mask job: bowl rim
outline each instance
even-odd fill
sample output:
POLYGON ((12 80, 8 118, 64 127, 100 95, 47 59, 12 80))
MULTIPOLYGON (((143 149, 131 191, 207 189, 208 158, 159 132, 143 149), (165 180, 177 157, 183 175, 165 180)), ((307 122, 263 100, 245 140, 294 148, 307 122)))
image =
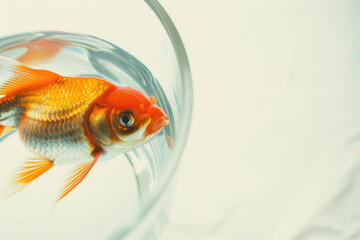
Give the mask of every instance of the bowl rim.
POLYGON ((169 38, 174 51, 178 66, 181 82, 181 94, 186 97, 183 98, 183 106, 181 106, 181 112, 179 121, 181 123, 177 132, 177 138, 173 147, 173 153, 169 161, 166 171, 164 171, 163 175, 159 180, 149 198, 144 201, 136 215, 132 218, 127 227, 122 229, 121 237, 125 237, 140 226, 141 224, 147 217, 160 197, 166 193, 174 177, 185 147, 189 133, 192 116, 193 104, 193 90, 191 73, 188 58, 181 38, 173 22, 161 4, 156 0, 143 0, 150 8, 160 21, 169 38))

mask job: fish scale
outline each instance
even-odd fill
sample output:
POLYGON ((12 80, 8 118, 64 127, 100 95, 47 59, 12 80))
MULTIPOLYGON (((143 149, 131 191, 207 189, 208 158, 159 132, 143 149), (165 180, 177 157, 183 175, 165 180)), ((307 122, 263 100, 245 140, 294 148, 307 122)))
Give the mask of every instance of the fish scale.
POLYGON ((62 120, 56 121, 51 121, 46 125, 40 120, 30 118, 26 118, 22 124, 22 126, 19 131, 19 134, 25 145, 30 150, 35 150, 38 154, 43 155, 54 161, 55 164, 67 164, 88 161, 91 157, 91 146, 85 137, 81 126, 83 115, 82 113, 75 117, 78 119, 70 122, 66 122, 62 120), (77 133, 78 134, 71 134, 70 130, 77 133), (75 129, 74 126, 78 126, 75 129))

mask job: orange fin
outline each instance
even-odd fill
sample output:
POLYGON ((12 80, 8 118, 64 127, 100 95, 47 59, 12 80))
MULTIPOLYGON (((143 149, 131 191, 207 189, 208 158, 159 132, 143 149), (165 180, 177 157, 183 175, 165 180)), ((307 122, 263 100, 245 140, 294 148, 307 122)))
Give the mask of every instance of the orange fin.
POLYGON ((17 171, 15 175, 11 181, 6 191, 0 196, 0 200, 4 200, 10 197, 21 190, 34 180, 50 169, 53 165, 53 161, 52 161, 47 158, 38 157, 36 158, 30 158, 26 161, 23 164, 17 171))
POLYGON ((36 88, 49 85, 47 84, 55 83, 61 76, 55 73, 45 70, 38 70, 30 68, 14 60, 4 57, 0 56, 0 82, 6 82, 0 86, 0 95, 10 95, 20 90, 32 88, 36 88))
POLYGON ((154 104, 158 103, 157 102, 156 97, 152 95, 150 98, 151 102, 154 104))
POLYGON ((15 126, 8 126, 0 125, 0 139, 4 137, 10 133, 15 129, 15 126))
POLYGON ((164 134, 168 147, 171 148, 172 148, 173 143, 173 139, 168 135, 167 134, 164 128, 163 132, 164 130, 164 134))
POLYGON ((77 166, 71 174, 66 180, 65 184, 61 193, 57 200, 57 202, 61 200, 63 198, 77 186, 87 175, 99 158, 102 152, 98 152, 94 154, 94 159, 91 161, 86 162, 77 166))

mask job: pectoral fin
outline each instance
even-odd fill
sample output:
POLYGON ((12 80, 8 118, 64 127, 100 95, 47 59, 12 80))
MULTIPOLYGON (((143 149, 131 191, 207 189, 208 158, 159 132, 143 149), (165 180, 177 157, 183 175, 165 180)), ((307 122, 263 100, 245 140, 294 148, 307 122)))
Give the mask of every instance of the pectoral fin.
POLYGON ((10 197, 21 190, 34 180, 50 169, 53 165, 53 161, 47 158, 39 157, 33 157, 35 158, 30 158, 21 165, 10 182, 6 190, 0 195, 0 200, 4 200, 10 197))
POLYGON ((94 159, 91 161, 86 162, 77 166, 68 178, 67 178, 62 191, 60 195, 57 200, 57 202, 61 200, 63 198, 77 186, 86 176, 97 161, 99 158, 102 152, 98 152, 94 154, 94 159))
POLYGON ((173 139, 168 135, 167 134, 164 128, 164 135, 168 146, 171 150, 173 143, 173 139))
POLYGON ((0 125, 0 140, 2 139, 9 134, 15 130, 15 126, 8 126, 0 125))

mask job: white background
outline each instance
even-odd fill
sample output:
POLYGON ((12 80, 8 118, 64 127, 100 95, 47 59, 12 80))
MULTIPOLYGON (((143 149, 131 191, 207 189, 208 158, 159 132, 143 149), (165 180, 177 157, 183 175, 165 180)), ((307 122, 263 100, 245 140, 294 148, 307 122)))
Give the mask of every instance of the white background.
POLYGON ((163 5, 176 25, 184 42, 192 70, 195 99, 191 132, 178 174, 178 182, 169 219, 173 224, 169 235, 169 239, 271 239, 327 240, 338 239, 360 239, 360 113, 359 109, 360 93, 360 2, 356 0, 276 1, 226 0, 219 1, 191 0, 177 1, 161 0, 163 5))
MULTIPOLYGON (((360 240, 360 82, 360 0, 220 0, 160 0, 177 27, 187 50, 193 77, 194 95, 193 121, 188 143, 178 173, 177 183, 169 219, 171 224, 169 240, 216 239, 271 240, 360 240)), ((70 9, 59 10, 43 12, 46 17, 38 15, 33 17, 43 22, 50 18, 62 25, 62 20, 71 17, 70 9)), ((13 21, 26 23, 27 19, 20 13, 5 18, 9 22, 0 22, 3 32, 10 28, 13 21)), ((89 14, 89 19, 97 23, 95 15, 89 14)), ((91 10, 84 5, 79 4, 85 12, 91 10)), ((31 11, 24 9, 30 16, 31 11)), ((90 33, 93 25, 89 24, 90 33)))

